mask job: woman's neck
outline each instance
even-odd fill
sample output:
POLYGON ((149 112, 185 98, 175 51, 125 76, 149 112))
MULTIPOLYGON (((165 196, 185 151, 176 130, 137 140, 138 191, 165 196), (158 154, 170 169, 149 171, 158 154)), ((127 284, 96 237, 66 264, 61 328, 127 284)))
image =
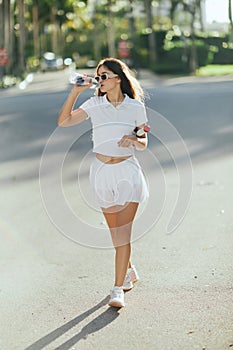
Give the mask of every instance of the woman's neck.
POLYGON ((107 93, 107 97, 108 101, 114 105, 115 106, 122 102, 123 102, 123 101, 125 97, 121 91, 117 92, 111 92, 113 93, 109 92, 107 93))

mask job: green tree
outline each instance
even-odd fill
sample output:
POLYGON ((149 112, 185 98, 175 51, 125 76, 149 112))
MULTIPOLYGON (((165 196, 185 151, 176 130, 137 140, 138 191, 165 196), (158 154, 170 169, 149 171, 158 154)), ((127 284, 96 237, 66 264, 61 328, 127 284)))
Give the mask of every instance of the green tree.
POLYGON ((195 20, 197 20, 199 21, 201 30, 204 31, 203 18, 202 6, 203 0, 170 0, 170 3, 169 16, 172 24, 174 24, 175 18, 175 14, 178 8, 178 6, 183 7, 183 10, 188 13, 192 16, 193 11, 195 10, 195 20))
POLYGON ((177 10, 178 5, 182 5, 184 12, 188 13, 189 17, 190 36, 191 40, 191 50, 189 63, 190 67, 190 72, 194 73, 195 72, 198 65, 197 58, 197 51, 195 43, 195 22, 197 19, 199 20, 201 29, 203 30, 202 8, 202 4, 203 0, 170 0, 170 15, 172 23, 174 22, 175 15, 175 11, 177 10))

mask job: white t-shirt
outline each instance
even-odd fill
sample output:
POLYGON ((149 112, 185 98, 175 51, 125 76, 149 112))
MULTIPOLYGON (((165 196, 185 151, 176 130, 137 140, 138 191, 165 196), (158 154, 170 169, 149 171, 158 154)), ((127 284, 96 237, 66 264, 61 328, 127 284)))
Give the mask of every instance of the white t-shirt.
POLYGON ((94 96, 89 99, 80 106, 88 115, 91 119, 92 125, 92 130, 93 152, 94 152, 110 156, 123 156, 134 155, 134 147, 119 147, 117 143, 123 136, 132 134, 135 127, 143 124, 147 122, 147 119, 145 107, 143 103, 137 100, 129 98, 126 94, 125 99, 115 108, 107 99, 107 95, 103 96, 94 96))

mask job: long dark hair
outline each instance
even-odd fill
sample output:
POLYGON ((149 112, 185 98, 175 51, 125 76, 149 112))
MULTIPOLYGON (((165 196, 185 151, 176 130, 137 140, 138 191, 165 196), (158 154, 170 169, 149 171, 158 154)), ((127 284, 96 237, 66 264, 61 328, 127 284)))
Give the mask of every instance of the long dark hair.
MULTIPOLYGON (((114 58, 106 58, 102 60, 101 60, 98 65, 96 69, 97 74, 100 67, 103 66, 107 67, 110 71, 116 74, 120 77, 121 81, 121 89, 123 94, 127 94, 130 98, 138 100, 144 102, 144 94, 142 89, 138 81, 137 80, 132 74, 129 68, 125 63, 118 59, 114 58)), ((98 91, 98 96, 102 96, 106 93, 102 93, 99 88, 98 91)))

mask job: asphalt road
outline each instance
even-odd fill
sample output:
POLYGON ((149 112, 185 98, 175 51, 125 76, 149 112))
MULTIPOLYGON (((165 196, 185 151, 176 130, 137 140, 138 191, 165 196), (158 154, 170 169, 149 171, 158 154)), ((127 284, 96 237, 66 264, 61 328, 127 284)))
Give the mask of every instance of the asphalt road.
MULTIPOLYGON (((139 272, 141 279, 134 289, 126 294, 126 307, 120 311, 107 306, 108 294, 113 284, 114 264, 114 254, 102 214, 92 206, 88 184, 88 165, 92 158, 90 126, 89 121, 72 128, 57 128, 56 122, 58 113, 69 91, 66 72, 39 74, 34 75, 33 81, 22 91, 17 87, 0 92, 1 197, 0 232, 0 310, 0 350, 104 349, 165 350, 226 350, 233 347, 233 308, 232 303, 233 281, 232 275, 233 257, 232 183, 233 157, 232 135, 233 131, 233 78, 203 79, 192 78, 160 79, 142 70, 140 79, 147 92, 148 115, 152 131, 149 140, 149 148, 145 153, 137 152, 149 183, 151 195, 149 203, 140 210, 134 227, 133 260, 139 272), (177 206, 175 222, 180 224, 168 235, 167 228, 173 209, 177 206), (182 201, 176 202, 179 194, 182 201)), ((80 96, 80 103, 94 92, 90 90, 80 96)))

